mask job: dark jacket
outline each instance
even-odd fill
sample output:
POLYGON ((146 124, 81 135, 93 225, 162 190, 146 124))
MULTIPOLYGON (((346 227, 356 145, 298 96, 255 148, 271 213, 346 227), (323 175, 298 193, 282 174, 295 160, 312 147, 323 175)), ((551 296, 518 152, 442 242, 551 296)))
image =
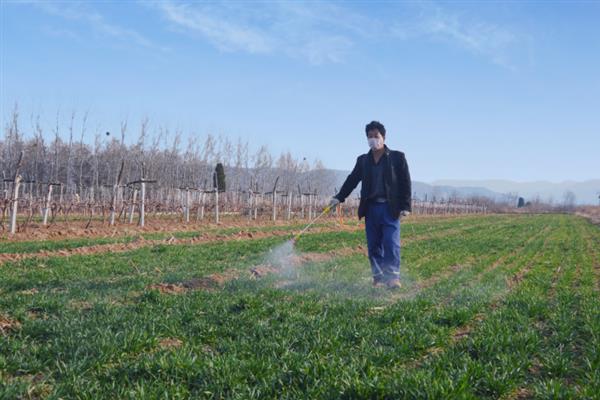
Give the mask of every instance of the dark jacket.
MULTIPOLYGON (((411 182, 408 165, 405 156, 403 152, 391 150, 385 145, 385 159, 380 162, 386 161, 384 171, 384 179, 386 191, 386 195, 390 210, 394 218, 399 218, 401 211, 411 211, 411 182)), ((338 194, 334 196, 342 203, 353 190, 361 180, 362 182, 360 201, 358 212, 359 219, 365 216, 367 211, 371 180, 371 161, 368 157, 372 157, 371 150, 369 152, 358 157, 353 170, 347 178, 338 194)))

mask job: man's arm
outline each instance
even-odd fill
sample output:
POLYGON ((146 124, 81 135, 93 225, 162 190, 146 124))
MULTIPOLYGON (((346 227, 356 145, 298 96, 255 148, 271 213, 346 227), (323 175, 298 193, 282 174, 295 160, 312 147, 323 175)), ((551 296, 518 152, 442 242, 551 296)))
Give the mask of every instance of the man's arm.
POLYGON ((399 168, 400 166, 399 174, 400 196, 400 200, 399 207, 401 211, 412 211, 412 194, 411 181, 409 169, 405 156, 401 153, 400 163, 399 168))
POLYGON ((353 169, 346 179, 339 192, 339 193, 333 196, 341 202, 345 202, 344 201, 356 187, 362 178, 361 157, 359 156, 353 169))

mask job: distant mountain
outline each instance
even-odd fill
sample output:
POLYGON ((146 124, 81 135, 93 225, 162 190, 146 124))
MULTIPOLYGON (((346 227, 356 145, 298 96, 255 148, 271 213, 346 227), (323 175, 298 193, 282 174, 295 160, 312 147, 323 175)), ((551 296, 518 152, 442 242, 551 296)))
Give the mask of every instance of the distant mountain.
MULTIPOLYGON (((454 197, 465 198, 475 196, 481 196, 500 201, 505 199, 505 194, 496 192, 487 188, 471 185, 458 186, 450 185, 433 185, 418 181, 412 181, 412 191, 414 196, 419 199, 446 199, 450 197, 454 197)), ((333 177, 328 181, 335 182, 334 189, 339 190, 350 172, 338 170, 327 170, 327 174, 333 177)), ((352 195, 356 195, 360 189, 360 183, 352 195)))
MULTIPOLYGON (((568 181, 556 183, 544 181, 520 182, 505 180, 437 180, 431 183, 412 181, 412 189, 417 198, 421 199, 434 197, 438 199, 456 196, 464 198, 474 196, 482 196, 499 201, 506 200, 511 195, 517 195, 523 197, 528 201, 538 197, 543 201, 551 201, 556 204, 563 201, 565 192, 572 191, 575 195, 577 204, 598 204, 600 192, 600 179, 581 181, 568 181)), ((326 170, 330 177, 329 182, 333 182, 333 188, 339 190, 350 171, 332 170, 326 170)), ((360 184, 355 192, 359 190, 360 184)))
POLYGON ((498 201, 506 200, 506 195, 491 190, 487 188, 471 185, 460 186, 446 185, 434 185, 416 181, 412 181, 412 187, 413 195, 420 199, 430 199, 434 198, 438 199, 442 198, 446 199, 450 197, 466 198, 475 196, 480 197, 486 197, 498 201))
POLYGON ((559 203, 563 201, 565 192, 570 191, 574 193, 578 204, 598 204, 598 197, 600 194, 600 179, 596 179, 579 182, 575 181, 553 182, 544 181, 518 182, 507 180, 438 180, 431 183, 435 186, 473 186, 485 188, 495 192, 504 194, 509 193, 514 193, 529 200, 538 196, 545 201, 551 200, 555 203, 559 203))

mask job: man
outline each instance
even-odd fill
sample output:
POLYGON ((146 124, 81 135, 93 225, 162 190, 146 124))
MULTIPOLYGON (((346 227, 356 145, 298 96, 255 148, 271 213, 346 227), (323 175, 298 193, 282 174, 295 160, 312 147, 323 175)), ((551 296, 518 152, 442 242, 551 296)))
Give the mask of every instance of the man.
POLYGON ((365 129, 370 149, 368 153, 359 156, 353 170, 345 181, 340 191, 330 200, 330 206, 335 206, 346 199, 358 184, 362 181, 360 201, 358 212, 359 219, 365 216, 366 236, 368 247, 368 254, 373 276, 373 285, 378 286, 386 286, 391 289, 400 288, 399 272, 400 266, 400 217, 408 215, 411 210, 411 182, 408 165, 403 152, 390 150, 385 144, 386 131, 384 125, 377 121, 371 121, 365 129))

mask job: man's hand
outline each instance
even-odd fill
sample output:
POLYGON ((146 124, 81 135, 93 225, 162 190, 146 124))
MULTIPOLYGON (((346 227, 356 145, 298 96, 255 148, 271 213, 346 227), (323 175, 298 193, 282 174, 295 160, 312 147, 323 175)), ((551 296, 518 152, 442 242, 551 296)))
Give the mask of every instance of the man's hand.
POLYGON ((332 209, 337 206, 340 202, 336 197, 332 197, 328 205, 329 208, 332 209))
POLYGON ((409 211, 404 210, 400 212, 400 216, 401 218, 406 217, 410 215, 410 211, 409 211))

